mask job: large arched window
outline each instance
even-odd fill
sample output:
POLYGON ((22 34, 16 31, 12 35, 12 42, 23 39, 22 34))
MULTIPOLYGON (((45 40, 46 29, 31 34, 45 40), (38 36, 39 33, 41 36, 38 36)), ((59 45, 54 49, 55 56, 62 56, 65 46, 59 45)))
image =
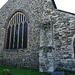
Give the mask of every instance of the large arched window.
POLYGON ((16 12, 11 18, 9 21, 7 28, 7 37, 6 41, 7 39, 6 46, 5 48, 10 50, 13 49, 22 49, 27 48, 27 32, 28 22, 26 17, 24 13, 20 12, 16 12))

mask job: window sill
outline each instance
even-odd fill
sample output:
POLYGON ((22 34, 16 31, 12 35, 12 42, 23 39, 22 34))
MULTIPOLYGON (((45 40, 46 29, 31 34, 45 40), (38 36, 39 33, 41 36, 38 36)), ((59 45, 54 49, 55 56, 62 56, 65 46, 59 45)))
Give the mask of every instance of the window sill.
POLYGON ((23 51, 25 49, 5 49, 5 51, 23 51))

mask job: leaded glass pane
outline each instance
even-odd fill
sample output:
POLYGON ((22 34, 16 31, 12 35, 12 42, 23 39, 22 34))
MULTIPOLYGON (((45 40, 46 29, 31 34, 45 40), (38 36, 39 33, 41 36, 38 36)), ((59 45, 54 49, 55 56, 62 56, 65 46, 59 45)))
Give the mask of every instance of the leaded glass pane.
POLYGON ((18 24, 19 22, 19 13, 18 15, 18 24))
POLYGON ((24 16, 24 20, 25 22, 25 18, 24 16))
POLYGON ((20 25, 19 36, 19 48, 22 48, 22 22, 20 25))
POLYGON ((15 15, 14 17, 14 24, 15 22, 15 15))
POLYGON ((27 23, 25 21, 24 27, 24 31, 23 42, 23 48, 27 48, 27 23))
POLYGON ((20 15, 20 23, 21 21, 21 13, 20 15))
POLYGON ((23 21, 23 13, 22 15, 22 23, 23 21))
POLYGON ((18 23, 16 26, 15 34, 15 38, 14 49, 17 49, 17 44, 18 32, 18 23))
POLYGON ((11 27, 9 25, 8 31, 7 40, 6 49, 9 49, 9 45, 10 35, 10 31, 11 27))
POLYGON ((14 35, 14 24, 12 28, 11 38, 10 49, 13 49, 13 45, 14 35))
POLYGON ((16 16, 16 24, 17 22, 17 14, 16 16))

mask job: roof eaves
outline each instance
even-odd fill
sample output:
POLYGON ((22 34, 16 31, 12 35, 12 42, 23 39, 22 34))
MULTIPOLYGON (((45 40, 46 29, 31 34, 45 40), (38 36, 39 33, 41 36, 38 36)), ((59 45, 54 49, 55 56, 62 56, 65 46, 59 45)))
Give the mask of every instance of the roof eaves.
POLYGON ((52 0, 53 5, 56 10, 57 8, 57 7, 54 0, 52 0))
POLYGON ((68 12, 63 10, 57 9, 55 10, 62 12, 73 15, 75 15, 74 13, 68 12))
POLYGON ((67 13, 73 15, 75 15, 74 13, 68 12, 63 10, 57 9, 57 8, 56 4, 54 0, 52 0, 53 5, 56 10, 62 12, 67 13))

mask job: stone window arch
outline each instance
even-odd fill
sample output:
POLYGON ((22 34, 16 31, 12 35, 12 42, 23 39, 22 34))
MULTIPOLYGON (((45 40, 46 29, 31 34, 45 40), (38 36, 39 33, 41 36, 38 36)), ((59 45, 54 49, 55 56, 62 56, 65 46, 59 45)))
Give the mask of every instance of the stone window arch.
POLYGON ((12 50, 23 49, 27 48, 27 38, 28 24, 28 20, 26 16, 23 12, 19 11, 18 11, 14 13, 9 20, 7 25, 6 28, 5 41, 5 43, 4 48, 8 50, 12 50))

